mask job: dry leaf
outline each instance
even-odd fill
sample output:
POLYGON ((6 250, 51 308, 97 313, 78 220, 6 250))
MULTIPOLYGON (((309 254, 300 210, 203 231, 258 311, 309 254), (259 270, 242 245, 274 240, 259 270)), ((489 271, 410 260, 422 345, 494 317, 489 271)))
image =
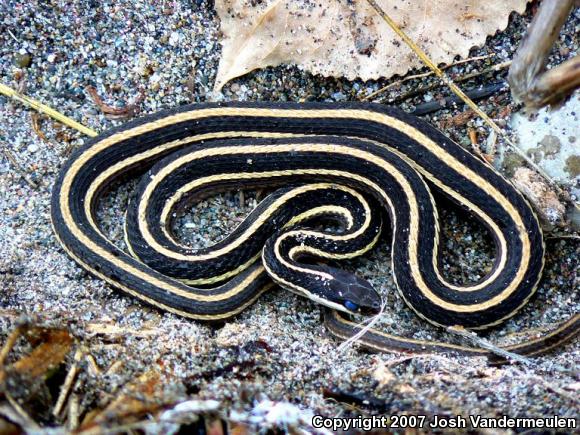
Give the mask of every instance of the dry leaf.
MULTIPOLYGON (((405 73, 412 68, 421 66, 420 61, 378 15, 365 0, 344 1, 340 0, 263 0, 216 0, 215 7, 221 21, 223 50, 215 85, 217 91, 230 80, 255 69, 287 63, 296 64, 313 73, 328 76, 343 76, 349 79, 359 77, 365 80, 405 73)), ((465 57, 471 47, 484 44, 486 36, 506 27, 510 11, 524 12, 527 0, 447 0, 399 1, 377 0, 385 12, 437 63, 449 63, 457 55, 465 57)))
POLYGON ((381 361, 379 361, 378 367, 374 370, 372 375, 374 380, 377 381, 379 387, 383 387, 395 381, 396 377, 385 364, 381 361))
MULTIPOLYGON (((33 424, 34 420, 48 421, 50 414, 50 410, 54 400, 50 385, 58 376, 58 369, 65 361, 74 344, 74 337, 66 330, 24 325, 13 333, 14 338, 26 337, 33 347, 29 353, 22 356, 14 363, 0 366, 0 395, 8 399, 12 398, 11 406, 19 408, 18 414, 32 418, 29 423, 33 424)), ((11 347, 15 341, 8 345, 11 347)))
POLYGON ((169 386, 173 383, 179 382, 161 366, 149 370, 127 384, 118 396, 103 410, 90 413, 84 420, 80 432, 86 431, 90 433, 101 433, 105 427, 110 424, 116 425, 134 423, 146 415, 154 415, 162 410, 167 405, 175 402, 177 398, 172 395, 169 386))

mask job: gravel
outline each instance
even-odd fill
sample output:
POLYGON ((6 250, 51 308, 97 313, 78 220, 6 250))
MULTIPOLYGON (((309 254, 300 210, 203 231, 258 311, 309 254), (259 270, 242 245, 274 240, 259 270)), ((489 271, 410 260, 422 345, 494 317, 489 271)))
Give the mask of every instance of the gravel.
MULTIPOLYGON (((217 327, 191 321, 140 304, 87 274, 66 255, 53 236, 49 218, 50 194, 54 179, 71 150, 81 145, 87 137, 40 116, 40 132, 34 129, 31 110, 0 95, 0 281, 2 285, 0 336, 5 337, 23 319, 68 327, 87 348, 102 373, 81 370, 80 378, 81 412, 108 405, 126 383, 158 363, 170 371, 180 399, 213 399, 223 402, 224 415, 234 416, 268 400, 292 403, 303 412, 329 416, 385 413, 394 414, 462 415, 547 417, 552 415, 577 417, 579 342, 533 360, 533 366, 489 367, 484 359, 435 356, 404 358, 396 354, 367 354, 355 346, 339 354, 336 341, 325 332, 317 305, 280 289, 270 292, 233 320, 217 327), (376 398, 378 402, 356 408, 324 397, 324 390, 337 390, 376 398), (88 333, 88 324, 109 324, 127 329, 121 337, 88 333), (380 383, 377 372, 393 374, 389 382, 380 383), (117 360, 124 363, 118 370, 108 371, 117 360)), ((218 20, 207 1, 146 2, 142 1, 54 1, 49 4, 33 0, 28 2, 7 1, 0 5, 0 76, 3 83, 20 90, 99 132, 126 121, 105 117, 86 92, 87 86, 94 86, 107 105, 118 108, 135 105, 140 115, 199 101, 331 101, 358 100, 397 79, 362 82, 312 76, 294 67, 269 68, 230 82, 219 95, 211 91, 220 54, 218 20)), ((577 238, 547 238, 546 271, 533 301, 505 325, 480 335, 501 344, 529 339, 579 311, 580 249, 577 238)), ((441 212, 443 231, 442 273, 453 282, 477 282, 493 265, 493 244, 481 225, 453 205, 441 212)), ((398 296, 390 272, 390 247, 387 239, 368 255, 344 266, 370 280, 389 302, 377 327, 413 338, 458 340, 417 318, 398 296)), ((256 192, 232 192, 205 200, 175 222, 177 234, 196 247, 215 241, 231 230, 256 203, 256 192)), ((510 59, 532 16, 512 17, 508 30, 489 39, 485 47, 473 50, 471 56, 494 55, 449 69, 450 75, 461 76, 510 59)), ((134 183, 114 189, 104 200, 99 214, 108 234, 122 247, 122 214, 134 183)), ((467 129, 474 129, 481 138, 489 133, 477 117, 457 127, 446 124, 465 108, 445 109, 426 118, 463 145, 471 147, 467 129)), ((509 123, 509 113, 514 107, 505 91, 479 103, 486 112, 509 123)), ((436 82, 432 78, 407 82, 376 98, 384 102, 436 82)), ((397 104, 405 109, 449 94, 445 88, 434 88, 397 104)), ((558 64, 570 43, 575 51, 574 39, 561 37, 550 61, 558 64)), ((467 88, 505 78, 505 70, 462 84, 467 88)), ((579 16, 571 17, 562 34, 574 34, 579 16)))

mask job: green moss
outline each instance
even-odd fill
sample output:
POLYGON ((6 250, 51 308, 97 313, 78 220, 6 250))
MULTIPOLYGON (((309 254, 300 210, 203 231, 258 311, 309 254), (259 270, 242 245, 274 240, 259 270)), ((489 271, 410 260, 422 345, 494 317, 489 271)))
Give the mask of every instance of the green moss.
POLYGON ((520 167, 525 165, 524 159, 518 155, 514 153, 510 153, 505 156, 503 163, 503 169, 506 176, 511 178, 514 174, 516 169, 520 167))
POLYGON ((580 156, 576 155, 571 155, 573 156, 568 157, 565 162, 566 163, 565 170, 567 172, 573 177, 580 175, 580 156))

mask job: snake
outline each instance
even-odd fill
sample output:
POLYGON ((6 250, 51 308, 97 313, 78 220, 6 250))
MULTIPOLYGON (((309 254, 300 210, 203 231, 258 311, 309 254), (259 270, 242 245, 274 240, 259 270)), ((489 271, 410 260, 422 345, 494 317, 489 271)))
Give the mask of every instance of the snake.
MULTIPOLYGON (((418 316, 439 327, 459 326, 475 330, 492 327, 515 315, 533 297, 543 272, 545 247, 540 223, 528 202, 513 185, 489 165, 424 121, 395 108, 372 103, 276 103, 232 102, 187 105, 138 118, 94 137, 68 157, 54 184, 51 203, 51 221, 56 237, 68 255, 86 270, 116 288, 154 307, 199 321, 222 322, 240 313, 276 284, 323 306, 326 327, 334 335, 343 339, 365 332, 357 341, 372 351, 437 352, 491 356, 488 350, 442 342, 412 339, 372 329, 366 331, 350 317, 355 314, 374 315, 381 310, 382 298, 369 282, 339 267, 337 262, 364 254, 375 246, 387 221, 391 229, 391 270, 399 295, 418 316), (458 286, 445 280, 440 271, 440 228, 433 190, 445 196, 473 215, 490 232, 496 250, 492 269, 478 282, 458 286), (251 188, 272 191, 229 235, 211 246, 196 249, 181 242, 172 229, 172 222, 189 204, 219 192, 251 188), (116 246, 105 234, 97 219, 98 202, 116 182, 137 175, 141 177, 127 206, 125 225, 126 251, 116 246)), ((555 348, 577 336, 580 314, 576 314, 544 336, 504 348, 523 355, 535 355, 555 348)))

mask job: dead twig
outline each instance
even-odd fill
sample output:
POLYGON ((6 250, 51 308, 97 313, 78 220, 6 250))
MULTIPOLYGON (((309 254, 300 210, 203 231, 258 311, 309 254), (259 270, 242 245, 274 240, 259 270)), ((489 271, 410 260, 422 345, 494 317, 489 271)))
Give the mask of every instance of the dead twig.
POLYGON ((8 355, 14 346, 16 342, 21 335, 22 331, 20 327, 17 327, 11 332, 6 341, 0 352, 0 367, 4 367, 6 359, 8 355))
POLYGON ((557 67, 547 71, 538 78, 534 84, 534 89, 528 94, 531 98, 534 97, 539 101, 535 104, 545 105, 559 102, 569 95, 580 86, 580 55, 577 56, 564 62, 557 67))
POLYGON ((10 36, 18 43, 22 42, 13 34, 13 32, 8 28, 6 29, 10 36))
POLYGON ((40 426, 34 420, 24 409, 12 396, 8 391, 4 391, 4 395, 8 402, 11 406, 14 412, 16 413, 20 420, 18 423, 21 423, 21 425, 30 430, 40 431, 40 426))
POLYGON ((16 157, 6 146, 2 146, 2 151, 11 164, 14 169, 24 180, 31 188, 36 189, 40 186, 33 180, 32 180, 26 170, 21 166, 16 157))
POLYGON ((95 103, 98 107, 104 114, 114 118, 125 118, 134 116, 137 111, 137 106, 142 97, 142 95, 136 98, 134 103, 125 105, 124 107, 114 107, 109 105, 105 103, 98 93, 96 89, 92 86, 87 86, 86 90, 95 103))
POLYGON ((73 392, 70 399, 69 404, 68 411, 67 426, 69 431, 74 431, 79 427, 80 417, 80 399, 79 395, 73 392))
POLYGON ((46 136, 42 130, 40 126, 40 115, 37 113, 32 113, 31 116, 31 121, 33 130, 37 135, 43 142, 47 142, 47 140, 46 136))
MULTIPOLYGON (((387 101, 393 104, 401 102, 414 97, 418 95, 422 95, 428 92, 438 88, 444 85, 444 82, 437 82, 413 90, 389 100, 387 101)), ((466 75, 453 78, 455 83, 460 83, 471 80, 471 79, 494 72, 495 72, 508 67, 511 65, 511 61, 506 61, 481 71, 477 71, 466 75)))
POLYGON ((580 86, 580 56, 575 57, 548 71, 546 69, 550 52, 558 36, 560 30, 574 6, 575 0, 544 0, 540 6, 514 59, 508 75, 508 80, 510 84, 514 100, 523 102, 527 107, 537 108, 557 102, 580 86))
MULTIPOLYGON (((411 112, 413 115, 420 116, 435 112, 444 108, 463 103, 462 99, 453 95, 452 96, 418 105, 411 112)), ((498 92, 507 89, 505 83, 501 82, 499 83, 494 83, 486 86, 480 87, 466 91, 465 94, 474 101, 486 98, 498 92)))
POLYGON ((95 376, 99 376, 102 375, 102 371, 98 365, 93 355, 89 354, 87 354, 85 358, 90 373, 95 376))
POLYGON ((159 331, 155 329, 148 329, 146 328, 138 330, 123 327, 112 324, 91 322, 86 325, 85 331, 90 335, 115 335, 123 336, 130 335, 138 337, 148 337, 158 335, 159 331))
POLYGON ((0 82, 0 94, 3 94, 19 102, 36 110, 44 113, 60 122, 81 132, 91 137, 97 136, 97 132, 79 123, 57 111, 46 105, 36 100, 14 90, 0 82))
POLYGON ((467 339, 480 348, 485 349, 509 361, 516 361, 528 366, 533 366, 534 364, 531 360, 521 355, 503 349, 480 337, 474 332, 458 326, 455 326, 446 328, 447 331, 467 339))
POLYGON ((489 162, 489 163, 493 163, 495 154, 497 149, 497 135, 495 131, 491 130, 489 135, 486 141, 486 155, 489 162))
POLYGON ((121 370, 120 369, 124 367, 124 362, 120 360, 116 360, 118 361, 113 362, 107 370, 106 373, 106 375, 110 375, 116 373, 117 373, 121 370))
POLYGON ((573 235, 557 234, 553 234, 555 235, 550 235, 544 237, 547 239, 580 239, 580 235, 573 235))
POLYGON ((65 378, 65 380, 61 387, 60 393, 57 400, 52 412, 53 416, 57 417, 61 414, 65 401, 68 396, 77 375, 79 371, 79 363, 83 357, 84 353, 80 348, 77 349, 73 358, 73 362, 65 378))
MULTIPOLYGON (((402 79, 385 86, 379 89, 364 97, 361 101, 369 101, 373 98, 391 89, 399 86, 408 81, 416 79, 425 78, 434 75, 434 71, 429 71, 427 72, 413 75, 405 77, 402 79)), ((496 55, 494 54, 478 56, 458 61, 448 65, 442 67, 442 71, 448 69, 452 67, 475 61, 487 59, 496 55)))

